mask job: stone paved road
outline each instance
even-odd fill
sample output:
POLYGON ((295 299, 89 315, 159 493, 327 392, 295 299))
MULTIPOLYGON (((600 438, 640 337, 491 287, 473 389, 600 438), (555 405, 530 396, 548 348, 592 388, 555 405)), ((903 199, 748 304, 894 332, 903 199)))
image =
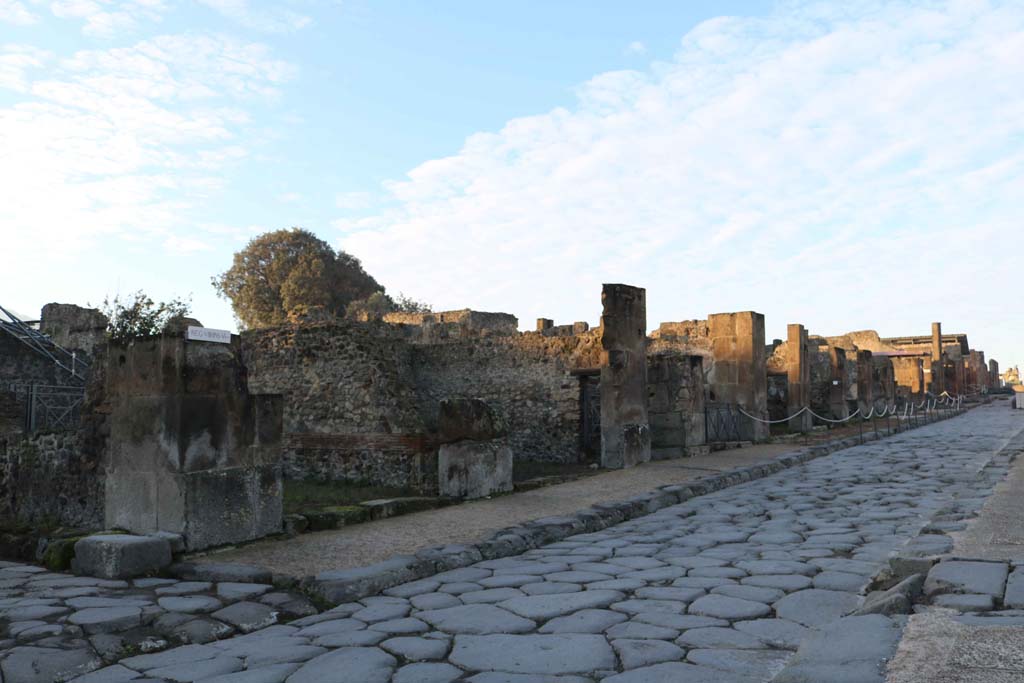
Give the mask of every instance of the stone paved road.
MULTIPOLYGON (((902 622, 877 615, 839 619, 859 607, 862 592, 889 555, 935 517, 952 526, 963 512, 978 509, 993 484, 992 455, 1024 425, 1005 409, 986 406, 961 417, 819 459, 782 473, 698 498, 595 533, 581 535, 513 557, 488 561, 390 589, 384 595, 338 606, 328 612, 219 641, 131 657, 76 679, 82 683, 159 680, 228 683, 417 683, 463 681, 475 683, 653 683, 664 682, 729 683, 881 680, 880 661, 894 648, 902 622)), ((0 663, 6 673, 13 653, 0 663)))

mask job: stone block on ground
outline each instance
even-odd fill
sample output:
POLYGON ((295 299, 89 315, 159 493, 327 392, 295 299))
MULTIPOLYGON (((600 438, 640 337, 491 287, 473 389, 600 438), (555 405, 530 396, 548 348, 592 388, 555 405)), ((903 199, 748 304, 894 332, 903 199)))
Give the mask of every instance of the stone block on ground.
POLYGON ((171 546, 167 539, 153 536, 113 535, 97 535, 81 539, 75 545, 75 558, 73 564, 77 573, 108 579, 121 579, 130 578, 158 571, 171 564, 172 559, 171 546))
POLYGON ((438 471, 439 491, 441 495, 457 498, 481 498, 495 493, 510 492, 513 487, 513 453, 508 444, 500 440, 489 441, 461 441, 457 443, 445 444, 440 447, 438 459, 438 471))
POLYGON ((945 561, 936 565, 929 571, 924 587, 925 595, 930 598, 944 593, 981 594, 1001 598, 1005 589, 1009 570, 1008 564, 1001 562, 967 561, 945 561))

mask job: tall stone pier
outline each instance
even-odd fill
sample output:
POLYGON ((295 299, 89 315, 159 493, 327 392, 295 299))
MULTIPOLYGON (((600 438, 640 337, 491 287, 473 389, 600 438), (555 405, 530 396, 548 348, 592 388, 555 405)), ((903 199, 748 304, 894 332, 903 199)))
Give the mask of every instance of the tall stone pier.
POLYGON ((134 341, 130 345, 108 347, 106 393, 110 403, 110 433, 106 469, 105 522, 108 527, 124 528, 134 533, 170 532, 182 534, 189 551, 249 540, 282 530, 282 476, 279 462, 283 409, 281 395, 252 395, 247 391, 246 370, 241 363, 238 336, 227 344, 187 340, 181 335, 168 334, 134 341))
POLYGON ((808 354, 808 337, 806 329, 800 324, 789 324, 787 328, 787 347, 788 359, 787 368, 788 390, 788 415, 795 416, 789 420, 789 427, 791 431, 807 432, 813 425, 812 416, 804 409, 810 406, 810 366, 808 354))
POLYGON ((932 322, 932 341, 931 345, 932 363, 932 370, 928 390, 933 394, 937 395, 942 393, 945 389, 945 374, 943 358, 941 322, 932 322))
POLYGON ((993 388, 1000 388, 1001 386, 999 367, 998 363, 995 359, 991 359, 988 361, 989 371, 989 386, 993 388))
POLYGON ((623 468, 649 461, 651 457, 651 434, 648 415, 646 340, 646 295, 644 289, 621 284, 604 284, 602 293, 600 393, 601 397, 601 466, 608 468, 623 468))
MULTIPOLYGON (((716 390, 716 400, 737 405, 748 413, 764 420, 768 418, 767 403, 767 384, 764 315, 751 311, 712 314, 708 316, 709 333, 715 362, 710 380, 716 390)), ((749 419, 749 432, 742 437, 755 441, 765 440, 769 435, 769 426, 763 422, 749 419)))

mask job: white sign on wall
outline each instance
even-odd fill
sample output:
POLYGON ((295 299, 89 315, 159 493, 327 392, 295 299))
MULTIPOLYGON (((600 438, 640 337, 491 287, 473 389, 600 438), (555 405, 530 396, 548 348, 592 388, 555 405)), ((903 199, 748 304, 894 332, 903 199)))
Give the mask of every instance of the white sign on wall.
POLYGON ((230 331, 217 329, 193 326, 188 326, 186 336, 186 340, 197 341, 201 341, 230 344, 232 335, 230 331))

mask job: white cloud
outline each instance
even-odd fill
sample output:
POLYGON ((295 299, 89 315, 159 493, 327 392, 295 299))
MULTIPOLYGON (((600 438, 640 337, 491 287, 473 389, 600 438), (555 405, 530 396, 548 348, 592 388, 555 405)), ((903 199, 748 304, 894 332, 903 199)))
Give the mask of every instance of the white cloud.
POLYGON ((3 22, 16 25, 30 25, 38 22, 38 17, 29 10, 25 3, 15 0, 0 0, 0 22, 3 22))
POLYGON ((806 322, 814 334, 874 325, 890 335, 915 331, 943 315, 951 327, 967 329, 990 356, 1009 355, 1011 334, 1024 335, 1024 323, 985 318, 992 310, 1016 310, 1012 290, 991 280, 1000 253, 1020 257, 1024 242, 1018 216, 1024 181, 1024 8, 1019 2, 950 2, 819 5, 789 2, 768 18, 719 18, 700 25, 684 37, 675 58, 646 70, 600 74, 581 87, 574 107, 509 121, 499 132, 473 134, 456 154, 424 163, 387 188, 399 206, 364 218, 336 222, 348 234, 341 243, 383 282, 442 308, 467 306, 514 312, 522 318, 597 319, 601 282, 623 281, 648 287, 649 323, 701 316, 715 310, 762 310, 776 329, 787 322, 806 322))
POLYGON ((290 33, 301 29, 311 24, 311 18, 281 7, 265 8, 255 8, 246 0, 199 0, 202 4, 206 5, 228 18, 248 28, 268 33, 290 33))
POLYGON ((0 110, 0 206, 4 206, 5 248, 28 256, 42 250, 52 253, 73 253, 94 243, 99 236, 166 241, 166 248, 196 250, 200 243, 177 233, 195 206, 224 183, 223 172, 249 152, 240 133, 249 120, 247 105, 274 97, 280 84, 290 76, 292 67, 270 57, 265 47, 220 36, 160 36, 128 47, 77 52, 41 75, 32 70, 51 57, 19 46, 0 48, 0 84, 15 94, 15 103, 0 110))
POLYGON ((301 201, 303 197, 300 193, 296 192, 286 192, 278 195, 278 200, 284 203, 293 203, 301 201))
POLYGON ((624 53, 628 56, 639 56, 647 54, 647 47, 642 41, 633 41, 625 48, 624 53))
POLYGON ((335 204, 337 208, 347 210, 360 210, 367 209, 374 205, 374 196, 367 192, 356 191, 352 192, 347 192, 339 193, 335 198, 335 204))
POLYGON ((54 0, 50 5, 50 10, 56 17, 68 19, 78 19, 83 21, 83 34, 101 38, 110 38, 122 33, 134 31, 144 21, 160 21, 169 7, 161 0, 54 0))

